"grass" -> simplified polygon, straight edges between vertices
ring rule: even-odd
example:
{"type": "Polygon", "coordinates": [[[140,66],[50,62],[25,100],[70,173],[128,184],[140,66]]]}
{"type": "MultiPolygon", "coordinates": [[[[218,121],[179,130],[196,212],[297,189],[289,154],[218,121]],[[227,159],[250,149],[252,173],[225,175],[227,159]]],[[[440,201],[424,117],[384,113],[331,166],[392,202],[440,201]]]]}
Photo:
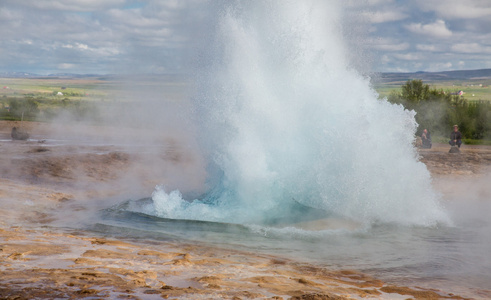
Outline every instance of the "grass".
{"type": "Polygon", "coordinates": [[[470,145],[491,145],[491,140],[482,140],[468,139],[464,139],[462,140],[463,144],[470,145]]]}
{"type": "MultiPolygon", "coordinates": [[[[182,76],[174,75],[151,75],[147,76],[99,78],[95,77],[79,78],[0,78],[0,119],[19,120],[21,108],[11,108],[13,102],[23,106],[33,102],[39,111],[30,112],[37,118],[47,121],[64,112],[69,112],[74,118],[94,120],[105,118],[97,112],[100,111],[111,112],[119,109],[126,110],[137,108],[141,101],[163,102],[168,101],[177,102],[186,100],[189,87],[188,83],[182,76]],[[64,95],[57,95],[58,91],[64,95]]],[[[24,120],[28,116],[24,115],[24,120]]]]}
{"type": "MultiPolygon", "coordinates": [[[[78,112],[80,114],[90,113],[90,107],[87,105],[99,105],[97,102],[103,101],[111,96],[116,90],[116,81],[109,82],[95,78],[68,78],[64,79],[54,78],[0,78],[0,120],[20,120],[19,111],[7,110],[12,101],[31,99],[36,103],[39,110],[44,118],[48,118],[64,110],[70,110],[78,112]],[[57,95],[58,91],[64,95],[57,95]]],[[[29,121],[29,116],[24,115],[24,120],[29,121]]],[[[39,118],[38,113],[34,117],[39,118]]]]}
{"type": "MultiPolygon", "coordinates": [[[[491,140],[487,139],[478,140],[476,139],[462,139],[463,144],[466,145],[491,145],[491,140]]],[[[433,136],[431,140],[435,143],[447,144],[449,141],[450,140],[449,137],[439,136],[433,136]]]]}
{"type": "Polygon", "coordinates": [[[94,100],[105,99],[111,91],[111,87],[105,81],[93,78],[81,79],[66,79],[10,78],[0,78],[0,99],[3,97],[20,98],[31,97],[39,99],[44,99],[59,100],[64,99],[75,100],[94,100]],[[63,93],[63,95],[55,95],[59,92],[63,93]]]}
{"type": "MultiPolygon", "coordinates": [[[[429,84],[431,89],[442,90],[448,92],[457,92],[461,90],[464,92],[463,98],[469,101],[477,101],[482,100],[487,101],[491,101],[491,80],[481,80],[473,79],[475,80],[455,81],[448,81],[428,82],[424,82],[424,84],[429,84]]],[[[374,85],[374,89],[378,92],[381,98],[388,97],[391,92],[395,91],[399,92],[401,90],[401,86],[406,82],[391,82],[389,83],[379,83],[374,85]]]]}
{"type": "Polygon", "coordinates": [[[0,114],[0,120],[7,121],[18,121],[21,120],[17,118],[12,116],[1,116],[0,114]]]}
{"type": "MultiPolygon", "coordinates": [[[[139,100],[144,97],[146,90],[156,90],[159,86],[165,93],[162,98],[180,99],[186,89],[183,81],[176,77],[161,77],[157,78],[149,77],[140,78],[132,84],[138,85],[142,93],[131,93],[133,86],[126,88],[127,80],[115,78],[101,78],[91,77],[89,78],[0,78],[0,110],[7,106],[11,99],[24,99],[28,97],[36,101],[40,110],[55,113],[60,110],[93,101],[93,105],[109,105],[110,101],[114,105],[121,105],[125,102],[139,100]],[[58,91],[63,92],[63,96],[52,95],[58,91]],[[105,102],[107,100],[114,100],[105,102]]],[[[447,81],[423,82],[433,88],[451,92],[464,91],[464,98],[469,101],[480,100],[491,101],[491,79],[483,80],[474,79],[462,81],[447,81]]],[[[379,93],[380,97],[386,97],[393,91],[400,91],[405,81],[394,81],[390,82],[375,84],[374,89],[379,93]]],[[[466,140],[466,144],[476,144],[481,143],[490,144],[490,141],[472,140],[466,140]]],[[[0,119],[9,119],[14,120],[15,118],[1,111],[0,119]]],[[[448,142],[444,139],[444,143],[448,142]]]]}

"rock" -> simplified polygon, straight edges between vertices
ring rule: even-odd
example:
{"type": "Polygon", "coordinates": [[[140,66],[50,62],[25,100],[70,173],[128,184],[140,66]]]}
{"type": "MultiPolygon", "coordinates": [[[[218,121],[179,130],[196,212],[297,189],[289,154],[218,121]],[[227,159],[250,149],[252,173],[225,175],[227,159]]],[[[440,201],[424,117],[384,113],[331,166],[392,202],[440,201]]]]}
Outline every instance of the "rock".
{"type": "Polygon", "coordinates": [[[456,146],[451,146],[450,151],[449,149],[449,153],[460,153],[460,149],[456,146]]]}
{"type": "Polygon", "coordinates": [[[15,127],[13,127],[11,132],[11,136],[13,140],[26,140],[29,138],[29,134],[26,132],[22,130],[15,127]]]}

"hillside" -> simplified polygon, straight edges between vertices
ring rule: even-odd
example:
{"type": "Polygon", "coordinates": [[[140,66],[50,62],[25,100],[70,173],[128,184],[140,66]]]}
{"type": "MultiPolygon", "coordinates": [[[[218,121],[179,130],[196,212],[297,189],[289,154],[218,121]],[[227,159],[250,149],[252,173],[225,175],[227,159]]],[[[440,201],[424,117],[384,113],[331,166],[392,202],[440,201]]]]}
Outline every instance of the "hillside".
{"type": "Polygon", "coordinates": [[[478,70],[459,70],[453,71],[431,72],[396,73],[376,73],[372,78],[372,82],[375,84],[397,84],[405,82],[408,80],[416,79],[420,79],[428,83],[433,83],[453,81],[491,81],[491,69],[480,69],[478,70]]]}
{"type": "Polygon", "coordinates": [[[422,80],[425,84],[429,84],[433,88],[452,93],[463,92],[463,98],[469,101],[491,101],[491,69],[481,69],[477,70],[462,70],[454,71],[432,72],[396,73],[376,73],[371,75],[371,82],[381,98],[387,97],[393,91],[397,90],[409,80],[418,79],[422,80]]]}

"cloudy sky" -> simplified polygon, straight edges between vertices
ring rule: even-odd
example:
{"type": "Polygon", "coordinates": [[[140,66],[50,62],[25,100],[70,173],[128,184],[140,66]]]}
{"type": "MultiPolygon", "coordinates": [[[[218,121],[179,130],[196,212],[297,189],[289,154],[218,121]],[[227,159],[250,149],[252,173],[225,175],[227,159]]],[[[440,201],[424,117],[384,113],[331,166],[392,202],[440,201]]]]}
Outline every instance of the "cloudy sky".
{"type": "MultiPolygon", "coordinates": [[[[40,74],[63,73],[170,73],[183,71],[189,58],[190,49],[197,46],[189,41],[201,39],[209,33],[205,19],[216,15],[216,0],[0,0],[0,72],[28,72],[40,74]]],[[[348,0],[346,18],[354,18],[362,25],[364,38],[357,41],[370,53],[372,71],[393,72],[436,71],[491,68],[491,0],[348,0]]]]}

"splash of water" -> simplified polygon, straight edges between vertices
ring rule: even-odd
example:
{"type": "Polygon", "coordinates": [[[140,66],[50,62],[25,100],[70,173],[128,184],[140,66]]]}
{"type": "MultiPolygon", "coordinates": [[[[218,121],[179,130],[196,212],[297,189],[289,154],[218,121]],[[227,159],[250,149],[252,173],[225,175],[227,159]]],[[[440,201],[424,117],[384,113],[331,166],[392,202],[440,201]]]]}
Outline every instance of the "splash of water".
{"type": "Polygon", "coordinates": [[[424,164],[418,161],[417,153],[412,144],[416,127],[414,113],[378,98],[369,81],[350,67],[340,25],[342,10],[337,1],[253,1],[232,5],[224,9],[219,22],[210,64],[201,80],[200,93],[197,99],[197,109],[201,117],[203,147],[209,151],[211,190],[201,198],[191,201],[184,200],[178,190],[168,193],[160,186],[152,194],[154,213],[162,217],[241,223],[262,223],[277,219],[295,221],[298,215],[317,213],[326,217],[334,215],[363,222],[390,222],[427,225],[448,220],[439,203],[439,195],[431,188],[431,177],[424,164]]]}

